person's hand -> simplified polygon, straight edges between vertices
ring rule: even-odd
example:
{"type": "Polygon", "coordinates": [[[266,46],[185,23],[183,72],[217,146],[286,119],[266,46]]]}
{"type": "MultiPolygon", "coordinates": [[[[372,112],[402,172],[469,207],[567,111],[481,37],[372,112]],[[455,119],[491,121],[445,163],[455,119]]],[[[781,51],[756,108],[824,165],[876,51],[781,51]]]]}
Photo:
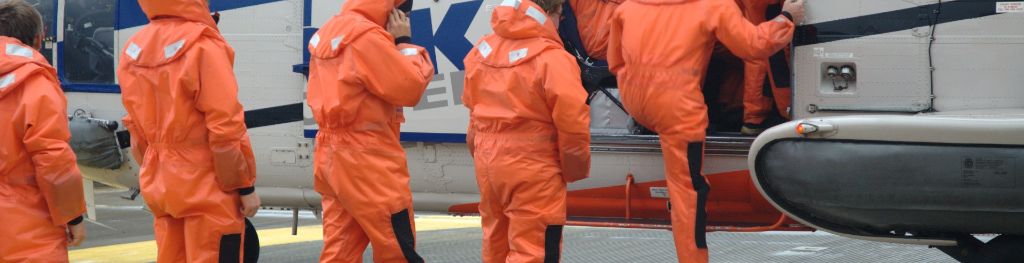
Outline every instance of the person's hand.
{"type": "Polygon", "coordinates": [[[783,11],[788,13],[792,15],[792,19],[794,24],[799,25],[803,23],[805,18],[805,0],[786,0],[783,7],[783,11]]]}
{"type": "Polygon", "coordinates": [[[405,14],[397,9],[393,9],[388,19],[387,29],[390,34],[395,38],[406,37],[411,37],[411,29],[409,19],[405,14]]]}
{"type": "Polygon", "coordinates": [[[72,247],[76,247],[81,245],[85,240],[87,235],[84,221],[76,225],[67,225],[68,235],[68,245],[72,247]]]}
{"type": "Polygon", "coordinates": [[[245,217],[252,217],[256,214],[259,209],[261,205],[261,201],[257,193],[250,193],[252,194],[244,195],[240,196],[241,202],[241,211],[245,217]]]}

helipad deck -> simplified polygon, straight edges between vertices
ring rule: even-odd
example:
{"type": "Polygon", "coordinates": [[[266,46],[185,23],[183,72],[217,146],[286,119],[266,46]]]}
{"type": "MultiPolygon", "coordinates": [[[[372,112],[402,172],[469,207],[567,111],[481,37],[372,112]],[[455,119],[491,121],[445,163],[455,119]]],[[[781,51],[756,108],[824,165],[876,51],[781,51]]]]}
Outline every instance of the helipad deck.
{"type": "MultiPolygon", "coordinates": [[[[880,243],[848,239],[820,232],[766,232],[762,233],[710,233],[708,238],[712,262],[954,262],[939,251],[925,247],[880,243]]],[[[72,262],[150,262],[155,260],[156,249],[151,230],[152,218],[143,208],[141,200],[127,201],[120,198],[121,192],[110,191],[97,194],[99,222],[107,227],[88,222],[89,239],[84,247],[74,249],[70,254],[72,262]]],[[[616,229],[607,228],[567,227],[564,234],[563,262],[597,263],[604,262],[645,262],[660,263],[676,261],[670,232],[665,230],[616,229]]],[[[455,217],[439,214],[419,214],[417,218],[418,250],[428,262],[480,262],[481,234],[477,217],[455,217]]],[[[253,221],[259,230],[262,245],[260,262],[316,262],[322,245],[320,222],[309,212],[303,212],[300,217],[300,226],[297,237],[291,235],[291,211],[262,210],[253,221]]],[[[371,262],[368,252],[364,262],[371,262]]]]}

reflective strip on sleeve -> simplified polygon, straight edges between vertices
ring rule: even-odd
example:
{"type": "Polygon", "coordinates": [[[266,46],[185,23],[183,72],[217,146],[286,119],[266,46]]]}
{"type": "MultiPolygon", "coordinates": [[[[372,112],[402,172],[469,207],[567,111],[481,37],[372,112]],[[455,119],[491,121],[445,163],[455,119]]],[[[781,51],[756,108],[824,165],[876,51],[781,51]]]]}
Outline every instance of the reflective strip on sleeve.
{"type": "Polygon", "coordinates": [[[403,48],[405,49],[401,49],[401,53],[406,56],[415,56],[419,54],[418,50],[414,48],[403,48]]]}

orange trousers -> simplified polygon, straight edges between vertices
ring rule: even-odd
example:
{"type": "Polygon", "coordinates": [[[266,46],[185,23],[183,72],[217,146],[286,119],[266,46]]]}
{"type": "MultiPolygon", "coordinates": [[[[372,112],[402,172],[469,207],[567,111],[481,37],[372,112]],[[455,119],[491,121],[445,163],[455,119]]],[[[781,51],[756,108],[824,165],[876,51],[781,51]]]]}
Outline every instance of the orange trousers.
{"type": "Polygon", "coordinates": [[[320,262],[340,262],[363,263],[363,254],[369,244],[373,243],[373,262],[424,262],[413,249],[415,241],[413,220],[414,216],[412,210],[404,210],[398,213],[390,215],[383,215],[379,213],[356,213],[346,210],[343,206],[344,202],[341,198],[334,196],[322,196],[323,214],[324,248],[321,255],[320,262]]]}
{"type": "Polygon", "coordinates": [[[158,262],[242,262],[244,233],[244,225],[238,227],[238,224],[244,224],[242,219],[223,221],[216,218],[204,216],[194,216],[183,218],[175,218],[168,216],[155,218],[154,226],[157,234],[156,240],[158,244],[158,262]]]}
{"type": "Polygon", "coordinates": [[[158,262],[242,262],[244,233],[244,218],[239,210],[240,202],[237,194],[217,191],[221,194],[203,193],[202,198],[211,202],[205,202],[205,209],[200,212],[188,213],[184,216],[176,217],[169,214],[152,205],[149,205],[155,216],[154,227],[158,251],[158,262]]]}
{"type": "Polygon", "coordinates": [[[397,140],[397,133],[394,141],[384,143],[368,140],[362,142],[373,146],[364,146],[346,141],[352,135],[342,132],[333,132],[329,129],[322,129],[317,138],[315,181],[315,188],[322,195],[324,245],[319,262],[344,262],[361,263],[367,244],[373,244],[373,262],[411,262],[416,263],[425,261],[415,252],[415,231],[412,201],[406,157],[397,140]]]}
{"type": "Polygon", "coordinates": [[[778,87],[774,85],[774,80],[769,71],[768,60],[747,60],[745,64],[743,105],[744,105],[744,123],[758,125],[763,123],[772,112],[773,104],[778,113],[785,119],[790,119],[789,109],[792,103],[792,93],[790,87],[778,87]],[[771,97],[764,93],[764,85],[771,85],[771,97]]]}
{"type": "Polygon", "coordinates": [[[502,263],[559,262],[561,255],[561,240],[563,227],[566,221],[566,184],[561,175],[560,165],[555,154],[556,148],[552,143],[549,151],[537,151],[536,147],[525,147],[508,139],[495,139],[487,134],[478,134],[476,140],[477,146],[474,154],[476,174],[481,200],[479,208],[481,215],[484,235],[483,244],[483,263],[502,263]],[[519,149],[535,149],[530,151],[515,151],[500,146],[513,146],[519,149]]]}
{"type": "Polygon", "coordinates": [[[706,239],[706,204],[710,187],[707,181],[703,176],[701,170],[703,158],[703,143],[688,143],[684,141],[673,140],[667,136],[661,136],[661,143],[666,170],[666,176],[670,200],[670,214],[672,225],[672,230],[679,262],[708,262],[708,253],[706,239]]]}

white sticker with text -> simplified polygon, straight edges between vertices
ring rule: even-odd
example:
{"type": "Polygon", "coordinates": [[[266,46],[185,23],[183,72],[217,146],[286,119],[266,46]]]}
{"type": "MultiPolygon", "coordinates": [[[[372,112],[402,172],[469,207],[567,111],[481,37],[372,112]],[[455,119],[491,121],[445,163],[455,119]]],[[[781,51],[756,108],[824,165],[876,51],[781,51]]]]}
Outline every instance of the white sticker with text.
{"type": "Polygon", "coordinates": [[[1024,13],[1024,2],[996,2],[996,13],[1024,13]]]}
{"type": "Polygon", "coordinates": [[[650,194],[652,198],[669,198],[669,192],[667,187],[650,187],[650,194]]]}

